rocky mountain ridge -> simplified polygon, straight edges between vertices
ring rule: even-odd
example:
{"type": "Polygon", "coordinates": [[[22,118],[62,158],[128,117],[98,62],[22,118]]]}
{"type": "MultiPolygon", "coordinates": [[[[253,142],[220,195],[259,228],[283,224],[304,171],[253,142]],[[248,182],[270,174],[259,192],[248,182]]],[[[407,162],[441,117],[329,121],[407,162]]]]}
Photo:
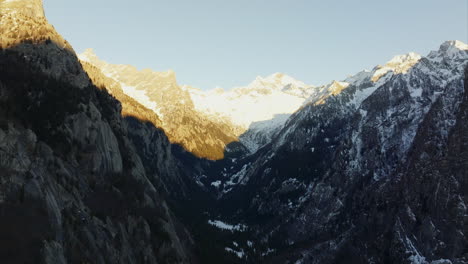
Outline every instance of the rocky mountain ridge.
{"type": "MultiPolygon", "coordinates": [[[[408,66],[389,70],[394,64],[377,67],[372,72],[363,72],[342,82],[335,82],[322,88],[326,91],[292,116],[270,144],[256,153],[255,157],[237,161],[229,165],[225,171],[212,179],[220,193],[225,209],[223,219],[228,222],[243,222],[254,234],[247,239],[264,250],[260,258],[269,263],[340,263],[347,261],[358,263],[467,263],[466,226],[467,178],[462,140],[468,132],[463,130],[465,122],[466,72],[468,61],[468,45],[457,41],[449,41],[442,44],[439,50],[422,57],[411,55],[398,58],[398,66],[404,60],[408,66]]],[[[249,253],[242,256],[246,263],[260,255],[243,246],[232,249],[249,253]]],[[[245,241],[237,240],[238,245],[247,245],[245,241]]]]}
{"type": "Polygon", "coordinates": [[[225,157],[221,152],[238,152],[240,147],[242,155],[252,154],[260,148],[270,142],[274,136],[284,125],[290,116],[303,106],[319,98],[323,99],[331,95],[335,96],[352,84],[366,80],[368,75],[372,75],[370,81],[376,82],[388,72],[392,72],[396,74],[404,73],[420,60],[421,56],[415,53],[396,56],[382,66],[378,66],[371,71],[364,71],[341,81],[335,81],[330,84],[317,87],[305,84],[281,73],[276,73],[265,78],[259,77],[250,84],[244,87],[239,87],[226,91],[220,88],[204,91],[188,86],[178,86],[174,71],[157,73],[150,70],[144,70],[140,73],[136,68],[128,65],[111,65],[99,59],[92,50],[89,49],[79,56],[83,60],[101,69],[105,75],[121,83],[125,93],[155,112],[161,120],[168,120],[159,125],[167,131],[172,143],[180,143],[184,148],[200,157],[216,160],[225,157]],[[196,135],[186,131],[197,131],[210,136],[202,144],[196,135]],[[205,153],[199,149],[217,149],[216,154],[205,153]],[[199,127],[218,128],[212,133],[208,130],[198,131],[199,127]],[[197,120],[187,125],[184,120],[188,118],[197,120]],[[230,146],[236,146],[233,151],[230,146]]]}

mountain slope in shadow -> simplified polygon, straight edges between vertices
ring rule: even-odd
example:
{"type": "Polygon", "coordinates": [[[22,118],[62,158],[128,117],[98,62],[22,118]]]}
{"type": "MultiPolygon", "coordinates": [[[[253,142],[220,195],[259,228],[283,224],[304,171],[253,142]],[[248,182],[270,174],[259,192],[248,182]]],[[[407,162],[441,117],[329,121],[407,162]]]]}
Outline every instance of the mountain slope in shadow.
{"type": "MultiPolygon", "coordinates": [[[[145,167],[134,144],[129,138],[128,126],[121,113],[122,105],[104,89],[94,84],[82,67],[73,50],[47,22],[43,16],[42,1],[17,1],[0,1],[1,12],[0,89],[0,188],[1,242],[0,258],[2,263],[197,263],[192,236],[174,214],[167,202],[162,176],[145,167]]],[[[161,171],[172,169],[163,156],[154,156],[152,160],[161,171]]],[[[123,115],[140,115],[145,111],[136,106],[132,112],[123,115]]],[[[153,115],[133,122],[157,121],[153,115]]],[[[154,139],[163,145],[165,138],[154,139]]],[[[159,155],[166,155],[162,148],[159,155]]]]}
{"type": "MultiPolygon", "coordinates": [[[[417,61],[404,71],[386,71],[375,79],[372,72],[364,72],[338,93],[328,95],[311,102],[291,117],[271,143],[256,153],[254,158],[238,161],[237,170],[225,176],[227,182],[234,176],[243,181],[226,189],[220,198],[225,208],[222,215],[224,221],[235,223],[241,221],[249,227],[249,241],[262,252],[248,256],[247,263],[256,256],[264,263],[465,263],[467,258],[466,230],[466,160],[463,141],[468,131],[464,130],[466,122],[466,69],[468,62],[468,46],[458,41],[448,41],[426,57],[406,56],[417,61]]],[[[374,69],[381,72],[385,66],[374,69]]],[[[236,250],[246,250],[246,245],[236,250]]],[[[237,241],[238,245],[247,243],[237,241]]]]}

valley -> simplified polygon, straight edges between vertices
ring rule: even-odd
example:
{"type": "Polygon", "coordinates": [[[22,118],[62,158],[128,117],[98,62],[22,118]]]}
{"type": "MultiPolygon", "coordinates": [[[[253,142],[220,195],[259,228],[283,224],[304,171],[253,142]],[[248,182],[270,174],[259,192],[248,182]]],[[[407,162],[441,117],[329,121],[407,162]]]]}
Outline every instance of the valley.
{"type": "Polygon", "coordinates": [[[257,78],[245,86],[228,89],[205,90],[179,84],[174,71],[160,72],[122,64],[114,65],[102,60],[90,49],[79,55],[47,20],[40,0],[0,0],[0,204],[0,263],[92,263],[420,263],[435,264],[468,263],[468,207],[468,45],[460,41],[446,41],[425,56],[414,53],[396,56],[383,64],[322,85],[309,85],[281,73],[257,78]]]}

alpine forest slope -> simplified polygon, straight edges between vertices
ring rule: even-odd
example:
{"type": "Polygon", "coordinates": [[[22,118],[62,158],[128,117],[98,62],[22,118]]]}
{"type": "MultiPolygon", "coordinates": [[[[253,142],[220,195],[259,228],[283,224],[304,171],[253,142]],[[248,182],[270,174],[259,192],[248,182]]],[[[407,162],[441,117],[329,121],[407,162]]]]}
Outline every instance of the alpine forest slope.
{"type": "Polygon", "coordinates": [[[448,41],[425,57],[412,53],[396,57],[386,64],[320,88],[318,93],[310,98],[305,106],[294,114],[270,143],[249,157],[235,161],[212,178],[212,188],[218,190],[220,202],[223,206],[219,219],[229,223],[241,223],[248,227],[244,241],[236,240],[237,247],[229,246],[246,263],[394,263],[468,263],[468,214],[467,210],[468,178],[468,45],[458,41],[448,41]]]}
{"type": "MultiPolygon", "coordinates": [[[[174,170],[171,159],[163,156],[171,156],[166,150],[170,145],[163,132],[149,125],[146,121],[158,123],[157,117],[145,114],[147,110],[137,102],[128,100],[121,104],[102,87],[93,82],[83,68],[72,48],[45,19],[41,0],[1,0],[0,5],[0,253],[0,263],[197,263],[193,253],[194,242],[190,234],[173,213],[165,199],[166,188],[163,182],[167,175],[167,166],[174,170]],[[153,167],[145,167],[134,143],[130,139],[129,122],[135,126],[145,128],[153,137],[153,149],[158,149],[159,153],[153,156],[153,167]],[[136,117],[124,119],[123,115],[136,117]],[[122,106],[126,109],[122,114],[122,106]]],[[[173,173],[171,180],[179,180],[173,173]]]]}

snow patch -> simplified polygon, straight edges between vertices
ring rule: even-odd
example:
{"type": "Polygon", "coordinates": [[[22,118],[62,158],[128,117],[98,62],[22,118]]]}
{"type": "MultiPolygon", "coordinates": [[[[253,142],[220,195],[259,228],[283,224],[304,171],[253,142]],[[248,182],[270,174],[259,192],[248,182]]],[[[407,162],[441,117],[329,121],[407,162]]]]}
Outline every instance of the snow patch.
{"type": "Polygon", "coordinates": [[[227,186],[235,185],[240,184],[245,184],[246,180],[245,181],[245,177],[247,173],[247,169],[250,164],[249,162],[248,164],[244,164],[240,171],[239,171],[233,175],[231,177],[226,183],[227,186]]]}
{"type": "Polygon", "coordinates": [[[209,224],[223,230],[227,230],[233,232],[235,231],[242,232],[246,231],[248,227],[245,225],[240,224],[234,225],[228,224],[219,220],[209,220],[208,223],[209,224]]]}
{"type": "Polygon", "coordinates": [[[267,256],[277,251],[274,249],[268,248],[267,251],[264,252],[260,255],[265,256],[267,256]]]}
{"type": "Polygon", "coordinates": [[[417,89],[413,89],[411,92],[411,97],[421,97],[422,95],[423,89],[421,88],[415,88],[417,89]]]}
{"type": "Polygon", "coordinates": [[[406,243],[409,247],[409,250],[406,251],[406,253],[413,254],[407,259],[413,264],[426,264],[427,262],[425,257],[421,255],[412,242],[407,236],[406,239],[406,243]]]}
{"type": "Polygon", "coordinates": [[[149,98],[144,90],[139,90],[135,87],[129,86],[125,86],[125,84],[121,83],[120,83],[124,93],[130,97],[134,98],[136,100],[144,106],[156,113],[160,119],[164,119],[164,116],[161,112],[156,103],[149,98]]]}
{"type": "Polygon", "coordinates": [[[221,186],[221,181],[219,180],[214,182],[213,183],[212,181],[211,186],[213,186],[217,188],[219,188],[220,184],[221,186]]]}
{"type": "Polygon", "coordinates": [[[452,264],[452,261],[451,261],[447,259],[438,259],[440,260],[435,260],[430,263],[431,264],[452,264]]]}
{"type": "Polygon", "coordinates": [[[227,247],[225,249],[227,252],[234,253],[237,257],[242,259],[243,257],[244,259],[245,254],[243,249],[242,249],[239,251],[237,251],[231,248],[227,247]]]}

